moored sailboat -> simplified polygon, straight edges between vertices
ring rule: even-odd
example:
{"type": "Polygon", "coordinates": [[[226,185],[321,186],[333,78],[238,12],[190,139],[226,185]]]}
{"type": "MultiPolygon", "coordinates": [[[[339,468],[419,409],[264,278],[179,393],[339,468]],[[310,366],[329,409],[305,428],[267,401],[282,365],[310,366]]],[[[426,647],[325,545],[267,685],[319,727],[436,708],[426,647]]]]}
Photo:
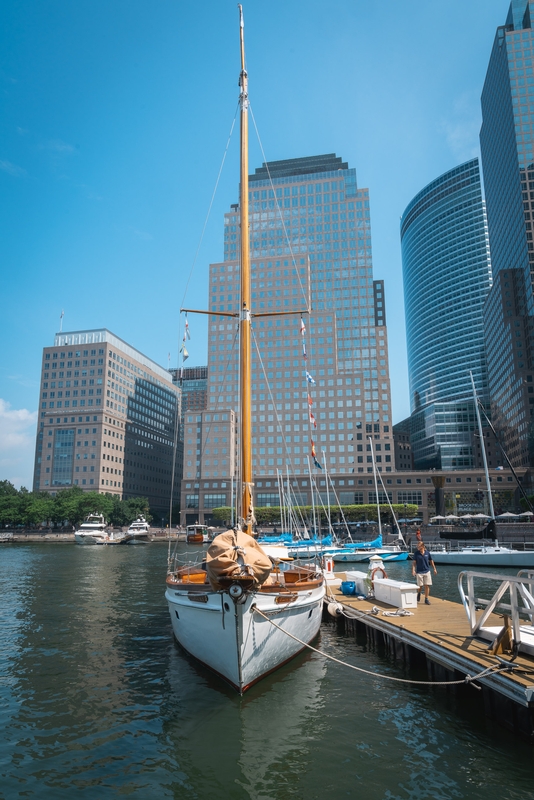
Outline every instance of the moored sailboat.
{"type": "Polygon", "coordinates": [[[262,548],[251,535],[254,521],[252,456],[251,445],[251,302],[248,213],[248,109],[247,74],[245,66],[243,14],[240,6],[240,51],[241,55],[240,98],[241,155],[240,162],[240,312],[224,315],[236,317],[239,325],[240,343],[239,439],[240,443],[239,476],[240,495],[238,502],[236,527],[216,537],[200,562],[179,567],[175,558],[170,559],[166,583],[166,596],[176,639],[191,654],[227,680],[241,693],[263,677],[291,659],[318,633],[325,590],[323,572],[313,565],[297,566],[281,563],[288,553],[285,548],[273,549],[272,554],[262,548]]]}
{"type": "Polygon", "coordinates": [[[476,414],[486,480],[490,520],[486,530],[490,538],[494,539],[494,544],[458,547],[458,549],[437,549],[432,551],[432,557],[435,563],[474,566],[534,567],[534,551],[522,551],[500,546],[496,535],[495,514],[493,505],[492,490],[490,481],[479,407],[479,403],[472,374],[470,374],[476,414]]]}

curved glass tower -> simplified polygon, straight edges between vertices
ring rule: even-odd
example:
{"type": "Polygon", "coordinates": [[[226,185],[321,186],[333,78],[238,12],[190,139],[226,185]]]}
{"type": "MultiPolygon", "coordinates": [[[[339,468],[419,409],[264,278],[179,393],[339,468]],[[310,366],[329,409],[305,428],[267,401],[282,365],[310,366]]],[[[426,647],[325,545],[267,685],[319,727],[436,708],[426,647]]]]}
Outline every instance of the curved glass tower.
{"type": "Polygon", "coordinates": [[[491,285],[491,268],[487,227],[478,160],[473,159],[445,173],[421,190],[408,205],[401,219],[401,237],[412,419],[411,440],[416,468],[464,468],[474,466],[471,441],[475,423],[469,374],[471,369],[480,399],[488,403],[487,374],[484,347],[483,306],[491,285]]]}

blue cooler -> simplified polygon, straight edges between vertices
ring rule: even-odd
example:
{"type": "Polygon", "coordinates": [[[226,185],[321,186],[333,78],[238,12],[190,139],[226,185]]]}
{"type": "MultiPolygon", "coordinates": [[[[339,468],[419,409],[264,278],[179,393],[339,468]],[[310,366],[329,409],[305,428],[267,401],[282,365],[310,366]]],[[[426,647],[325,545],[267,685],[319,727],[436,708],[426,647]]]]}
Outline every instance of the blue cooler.
{"type": "Polygon", "coordinates": [[[343,595],[350,596],[354,596],[356,593],[356,583],[353,581],[342,581],[341,584],[341,591],[343,595]]]}

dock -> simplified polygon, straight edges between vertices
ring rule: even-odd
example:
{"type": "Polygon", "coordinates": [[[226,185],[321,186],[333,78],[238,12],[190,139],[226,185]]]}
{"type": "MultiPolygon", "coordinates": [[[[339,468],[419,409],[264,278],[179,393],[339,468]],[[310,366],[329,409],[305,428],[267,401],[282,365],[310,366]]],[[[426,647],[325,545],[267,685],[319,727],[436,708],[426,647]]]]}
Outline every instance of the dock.
{"type": "MultiPolygon", "coordinates": [[[[513,732],[534,742],[534,657],[520,652],[513,661],[511,653],[493,655],[489,641],[472,636],[466,613],[462,604],[432,597],[430,606],[421,601],[410,616],[384,616],[383,612],[395,612],[396,608],[374,600],[360,600],[355,597],[343,595],[337,587],[331,587],[325,605],[325,615],[332,620],[327,611],[328,602],[336,601],[343,606],[343,614],[335,618],[338,624],[345,632],[364,633],[372,646],[383,647],[388,655],[406,664],[408,668],[426,668],[429,684],[435,682],[460,680],[468,676],[474,676],[491,667],[499,665],[501,669],[475,681],[482,691],[485,714],[513,732]],[[379,613],[371,613],[374,607],[379,609],[379,613]]],[[[492,625],[503,626],[502,616],[493,616],[492,625]]]]}

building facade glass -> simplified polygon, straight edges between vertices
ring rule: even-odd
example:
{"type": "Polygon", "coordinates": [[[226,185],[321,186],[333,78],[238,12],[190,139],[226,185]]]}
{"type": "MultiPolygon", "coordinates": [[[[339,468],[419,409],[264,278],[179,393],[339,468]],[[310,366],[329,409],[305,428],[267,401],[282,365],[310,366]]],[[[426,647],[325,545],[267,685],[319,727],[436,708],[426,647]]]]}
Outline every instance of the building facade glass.
{"type": "MultiPolygon", "coordinates": [[[[264,494],[276,488],[276,471],[289,467],[294,474],[307,474],[312,433],[319,462],[325,453],[330,473],[351,475],[373,471],[366,439],[373,434],[378,468],[386,473],[394,469],[384,284],[373,279],[369,191],[357,188],[356,171],[334,154],[266,163],[250,177],[251,296],[252,312],[295,311],[295,315],[253,319],[252,370],[253,459],[256,472],[255,492],[264,494]],[[310,432],[307,373],[313,378],[313,413],[317,427],[310,432]],[[302,337],[298,312],[307,308],[310,299],[313,314],[304,316],[306,331],[302,337]]],[[[209,327],[207,412],[185,422],[184,467],[184,496],[194,488],[210,490],[219,488],[224,479],[230,500],[230,480],[235,471],[232,459],[238,398],[238,351],[235,321],[211,317],[209,327]]],[[[239,280],[239,209],[233,205],[224,220],[224,262],[210,265],[209,304],[210,311],[236,312],[238,308],[239,280]]]]}
{"type": "MultiPolygon", "coordinates": [[[[33,490],[55,493],[62,488],[77,486],[86,491],[98,491],[124,497],[146,496],[154,512],[164,515],[169,508],[175,427],[179,412],[180,391],[173,385],[170,373],[106,329],[57,333],[53,346],[44,348],[40,392],[40,417],[37,435],[33,490]]],[[[181,448],[176,448],[177,469],[181,469],[181,448]]]]}
{"type": "Polygon", "coordinates": [[[493,420],[509,458],[517,465],[534,464],[533,423],[534,398],[527,389],[532,388],[534,341],[534,245],[533,238],[534,208],[534,33],[532,26],[534,3],[527,0],[512,0],[505,25],[497,29],[482,95],[482,123],[480,139],[493,272],[495,280],[485,311],[485,324],[489,385],[493,420]]]}
{"type": "Polygon", "coordinates": [[[479,398],[487,405],[489,400],[484,338],[483,307],[491,285],[491,269],[488,235],[478,160],[473,159],[443,174],[420,191],[408,205],[401,219],[401,238],[411,406],[411,442],[415,469],[458,469],[474,466],[471,435],[476,424],[469,371],[472,372],[479,398]]]}

